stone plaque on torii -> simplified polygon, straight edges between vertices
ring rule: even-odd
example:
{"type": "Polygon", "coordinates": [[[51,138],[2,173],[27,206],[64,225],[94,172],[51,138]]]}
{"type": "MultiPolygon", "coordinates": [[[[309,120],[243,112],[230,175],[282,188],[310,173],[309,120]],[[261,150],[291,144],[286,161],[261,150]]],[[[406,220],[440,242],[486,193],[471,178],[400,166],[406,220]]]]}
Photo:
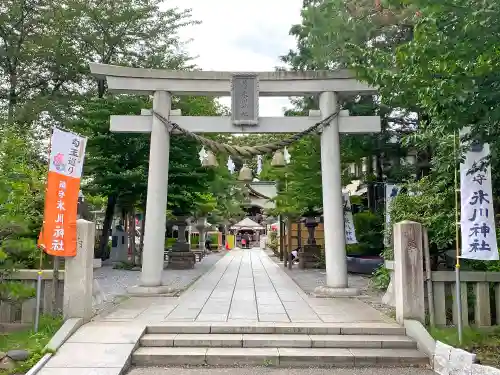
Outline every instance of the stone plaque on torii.
{"type": "MultiPolygon", "coordinates": [[[[336,71],[237,73],[205,71],[172,71],[123,67],[101,64],[90,64],[92,75],[107,80],[108,87],[111,92],[153,95],[153,110],[168,120],[193,133],[298,133],[307,129],[338,111],[338,95],[376,94],[376,89],[358,81],[352,73],[344,70],[336,71]],[[260,117],[258,113],[258,97],[263,96],[305,96],[319,94],[319,110],[312,110],[307,117],[260,117]],[[220,96],[232,96],[232,116],[183,116],[179,110],[171,110],[171,95],[220,96]]],[[[350,117],[348,111],[340,111],[339,115],[331,120],[329,126],[324,127],[321,136],[321,164],[323,192],[323,205],[327,288],[321,288],[332,295],[355,295],[357,290],[348,287],[345,242],[339,133],[368,133],[381,132],[380,116],[368,116],[350,117]]],[[[139,116],[112,115],[110,119],[110,130],[114,132],[151,133],[150,158],[149,166],[145,233],[142,270],[139,290],[145,293],[162,293],[161,277],[163,266],[164,235],[166,219],[170,133],[166,126],[149,110],[143,110],[139,116]]]]}

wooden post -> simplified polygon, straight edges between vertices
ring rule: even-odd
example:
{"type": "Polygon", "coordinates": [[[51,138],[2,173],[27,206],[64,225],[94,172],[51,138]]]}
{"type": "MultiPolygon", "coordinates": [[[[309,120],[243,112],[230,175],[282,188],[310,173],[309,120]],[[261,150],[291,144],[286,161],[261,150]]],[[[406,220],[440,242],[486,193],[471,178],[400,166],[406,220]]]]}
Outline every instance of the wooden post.
{"type": "Polygon", "coordinates": [[[433,327],[435,326],[434,298],[433,291],[432,275],[430,255],[428,236],[427,228],[423,228],[423,247],[425,263],[426,275],[426,280],[428,301],[428,305],[430,321],[430,326],[433,327]]]}
{"type": "Polygon", "coordinates": [[[293,222],[291,217],[288,217],[287,224],[287,231],[286,229],[287,237],[287,250],[286,257],[288,260],[288,266],[290,270],[292,267],[292,263],[294,263],[290,260],[292,259],[291,254],[293,250],[292,241],[292,224],[293,222]]]}
{"type": "Polygon", "coordinates": [[[288,245],[289,247],[288,234],[288,225],[287,228],[286,247],[286,251],[284,251],[283,261],[284,267],[288,267],[287,266],[290,268],[291,266],[289,260],[290,260],[288,254],[289,254],[289,250],[288,245]]]}
{"type": "Polygon", "coordinates": [[[283,261],[284,259],[284,223],[281,215],[280,214],[279,221],[279,232],[280,236],[279,240],[280,252],[279,250],[280,257],[280,261],[283,261]]]}

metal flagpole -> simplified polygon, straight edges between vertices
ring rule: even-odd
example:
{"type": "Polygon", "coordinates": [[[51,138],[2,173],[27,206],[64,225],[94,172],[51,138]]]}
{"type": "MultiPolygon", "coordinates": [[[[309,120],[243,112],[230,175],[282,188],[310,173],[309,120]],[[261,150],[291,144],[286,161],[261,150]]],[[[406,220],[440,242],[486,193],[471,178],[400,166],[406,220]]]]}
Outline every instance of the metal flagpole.
{"type": "MultiPolygon", "coordinates": [[[[44,248],[42,243],[39,243],[40,253],[39,265],[39,269],[37,273],[36,301],[36,308],[35,315],[34,330],[37,334],[39,327],[40,314],[41,306],[42,281],[43,269],[43,262],[44,248]]],[[[48,151],[48,166],[47,173],[50,169],[50,158],[52,143],[52,138],[54,131],[55,127],[53,127],[50,137],[48,151]]],[[[39,239],[43,239],[43,234],[44,230],[45,220],[43,221],[39,239]]],[[[45,193],[47,193],[48,186],[48,182],[46,182],[45,193]]]]}
{"type": "Polygon", "coordinates": [[[456,253],[455,276],[456,287],[455,290],[456,292],[455,299],[457,315],[457,326],[459,343],[462,344],[463,336],[462,308],[461,297],[460,268],[460,257],[461,253],[460,246],[460,232],[459,211],[460,207],[459,200],[459,195],[460,189],[458,181],[458,170],[456,170],[460,167],[456,165],[458,160],[457,144],[457,133],[455,132],[453,136],[453,144],[455,159],[454,177],[455,197],[455,215],[456,253]]]}
{"type": "Polygon", "coordinates": [[[40,312],[41,304],[42,279],[43,269],[43,248],[40,247],[40,256],[39,269],[37,273],[37,277],[36,300],[36,309],[35,313],[34,332],[37,333],[39,329],[40,312]]]}

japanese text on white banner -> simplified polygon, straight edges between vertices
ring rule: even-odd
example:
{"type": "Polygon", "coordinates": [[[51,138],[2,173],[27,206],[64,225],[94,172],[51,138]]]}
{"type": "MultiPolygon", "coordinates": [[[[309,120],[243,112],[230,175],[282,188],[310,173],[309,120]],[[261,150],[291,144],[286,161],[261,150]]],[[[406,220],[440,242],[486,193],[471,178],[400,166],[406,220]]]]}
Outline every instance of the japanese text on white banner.
{"type": "Polygon", "coordinates": [[[461,216],[462,258],[468,259],[485,260],[498,260],[499,256],[498,252],[494,218],[491,175],[491,170],[490,166],[485,164],[485,159],[489,156],[490,150],[488,144],[472,144],[460,168],[461,216]]]}
{"type": "Polygon", "coordinates": [[[344,209],[344,216],[345,234],[345,238],[346,244],[357,244],[358,242],[356,238],[355,228],[351,208],[350,198],[348,193],[343,193],[344,209]]]}

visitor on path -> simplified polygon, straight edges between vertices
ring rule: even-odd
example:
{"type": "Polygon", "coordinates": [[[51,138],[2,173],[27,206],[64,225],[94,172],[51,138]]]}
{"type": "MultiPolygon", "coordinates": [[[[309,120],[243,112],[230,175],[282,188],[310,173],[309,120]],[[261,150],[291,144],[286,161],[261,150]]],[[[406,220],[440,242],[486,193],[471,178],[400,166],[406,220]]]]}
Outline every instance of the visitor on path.
{"type": "Polygon", "coordinates": [[[248,233],[244,236],[246,236],[246,245],[247,247],[245,248],[250,249],[251,240],[251,236],[248,233]]]}
{"type": "Polygon", "coordinates": [[[241,240],[241,242],[242,248],[246,248],[246,238],[244,235],[241,240]]]}
{"type": "Polygon", "coordinates": [[[297,249],[296,249],[291,252],[292,257],[292,261],[294,264],[298,264],[299,259],[298,254],[298,253],[297,249]]]}
{"type": "Polygon", "coordinates": [[[210,237],[211,236],[207,236],[205,240],[205,248],[207,252],[210,252],[211,250],[211,245],[212,241],[210,237]]]}

